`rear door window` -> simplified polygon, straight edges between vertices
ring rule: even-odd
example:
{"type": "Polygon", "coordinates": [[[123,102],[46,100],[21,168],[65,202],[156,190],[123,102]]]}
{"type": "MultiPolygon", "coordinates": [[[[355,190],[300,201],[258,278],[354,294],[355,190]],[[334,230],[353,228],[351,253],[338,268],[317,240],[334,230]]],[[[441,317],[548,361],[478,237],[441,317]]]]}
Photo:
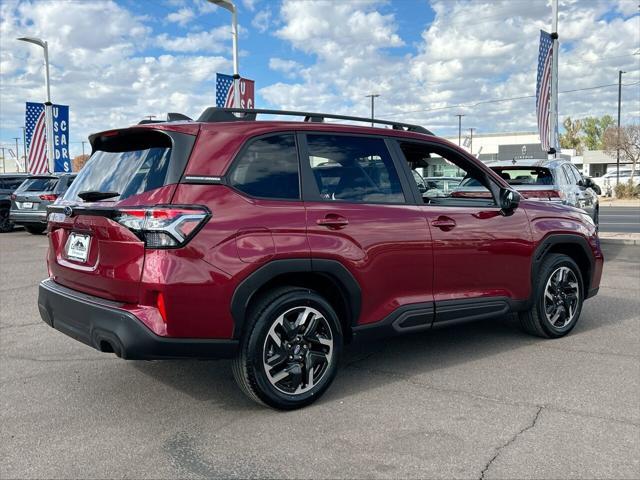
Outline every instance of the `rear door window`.
{"type": "Polygon", "coordinates": [[[253,140],[240,155],[234,164],[229,177],[231,185],[250,196],[268,199],[296,200],[300,198],[299,175],[298,169],[299,165],[294,134],[278,134],[253,140]]]}
{"type": "Polygon", "coordinates": [[[25,192],[38,192],[53,191],[58,183],[58,178],[44,177],[42,178],[32,178],[25,181],[21,186],[20,191],[25,192]]]}

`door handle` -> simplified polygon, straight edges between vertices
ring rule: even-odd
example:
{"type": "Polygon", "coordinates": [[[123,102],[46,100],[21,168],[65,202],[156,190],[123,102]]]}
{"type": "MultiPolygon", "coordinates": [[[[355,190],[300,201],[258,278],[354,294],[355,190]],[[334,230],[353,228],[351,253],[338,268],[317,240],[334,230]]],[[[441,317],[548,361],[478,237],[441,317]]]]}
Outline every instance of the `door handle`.
{"type": "Polygon", "coordinates": [[[431,222],[431,225],[438,228],[445,230],[448,230],[453,228],[457,225],[456,224],[455,220],[449,217],[443,216],[441,216],[431,222]]]}
{"type": "Polygon", "coordinates": [[[349,224],[348,219],[339,215],[333,214],[329,214],[324,217],[326,218],[321,218],[316,221],[317,225],[333,229],[337,229],[345,227],[349,224]]]}

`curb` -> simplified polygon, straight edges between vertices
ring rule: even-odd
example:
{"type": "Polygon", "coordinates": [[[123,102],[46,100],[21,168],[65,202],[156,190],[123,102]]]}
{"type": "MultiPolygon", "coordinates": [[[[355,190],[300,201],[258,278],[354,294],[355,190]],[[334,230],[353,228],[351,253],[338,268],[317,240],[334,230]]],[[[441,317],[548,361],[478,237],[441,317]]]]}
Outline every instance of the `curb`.
{"type": "Polygon", "coordinates": [[[640,240],[629,238],[608,238],[600,238],[600,244],[612,244],[623,245],[636,246],[640,246],[640,240]]]}

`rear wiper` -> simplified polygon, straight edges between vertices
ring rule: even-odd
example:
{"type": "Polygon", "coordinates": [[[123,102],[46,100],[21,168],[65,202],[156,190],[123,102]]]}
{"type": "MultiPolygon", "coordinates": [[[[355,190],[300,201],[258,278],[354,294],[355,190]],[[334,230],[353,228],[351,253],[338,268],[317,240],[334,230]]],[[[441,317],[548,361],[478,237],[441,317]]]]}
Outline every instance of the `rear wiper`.
{"type": "Polygon", "coordinates": [[[78,193],[78,197],[85,201],[98,201],[107,199],[119,196],[121,193],[109,191],[105,192],[97,191],[83,191],[78,193]]]}

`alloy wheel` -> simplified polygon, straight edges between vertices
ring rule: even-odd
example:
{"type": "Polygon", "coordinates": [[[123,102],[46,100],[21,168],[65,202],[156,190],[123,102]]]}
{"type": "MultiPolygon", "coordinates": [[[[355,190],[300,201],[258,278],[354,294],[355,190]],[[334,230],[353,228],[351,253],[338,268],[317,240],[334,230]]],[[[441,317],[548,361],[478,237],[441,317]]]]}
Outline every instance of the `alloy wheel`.
{"type": "Polygon", "coordinates": [[[333,360],[333,336],[328,322],[321,312],[313,308],[305,306],[298,306],[290,309],[281,314],[272,324],[265,338],[263,353],[263,366],[267,377],[272,386],[281,392],[290,395],[297,395],[302,394],[310,390],[322,380],[333,360]]]}
{"type": "Polygon", "coordinates": [[[570,324],[576,315],[579,304],[579,283],[573,270],[563,265],[552,272],[546,284],[544,295],[544,310],[546,318],[550,325],[556,329],[565,327],[570,324]]]}

